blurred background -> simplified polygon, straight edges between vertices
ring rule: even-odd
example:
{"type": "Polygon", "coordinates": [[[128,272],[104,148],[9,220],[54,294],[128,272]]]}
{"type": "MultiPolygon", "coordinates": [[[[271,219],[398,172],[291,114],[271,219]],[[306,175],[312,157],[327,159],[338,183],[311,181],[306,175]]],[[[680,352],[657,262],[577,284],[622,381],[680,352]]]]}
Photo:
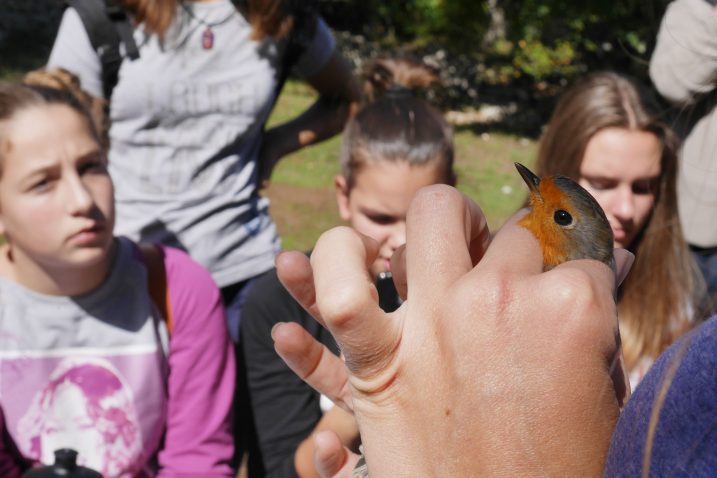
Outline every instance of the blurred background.
{"type": "MultiPolygon", "coordinates": [[[[568,0],[313,0],[333,30],[340,48],[358,71],[376,56],[410,55],[440,70],[443,86],[426,93],[456,128],[458,187],[478,201],[486,212],[491,227],[496,227],[523,202],[527,192],[512,164],[515,160],[532,166],[540,132],[548,118],[557,95],[573,79],[589,71],[613,68],[647,83],[647,66],[661,18],[669,0],[572,1],[568,0]]],[[[338,171],[339,137],[290,156],[279,165],[265,194],[272,198],[272,213],[279,226],[285,248],[309,249],[323,230],[339,223],[333,199],[333,177],[338,171]]],[[[45,63],[64,7],[63,0],[0,0],[0,79],[13,79],[45,63]]],[[[284,89],[270,121],[275,122],[294,116],[314,99],[311,90],[291,81],[284,89]]]]}

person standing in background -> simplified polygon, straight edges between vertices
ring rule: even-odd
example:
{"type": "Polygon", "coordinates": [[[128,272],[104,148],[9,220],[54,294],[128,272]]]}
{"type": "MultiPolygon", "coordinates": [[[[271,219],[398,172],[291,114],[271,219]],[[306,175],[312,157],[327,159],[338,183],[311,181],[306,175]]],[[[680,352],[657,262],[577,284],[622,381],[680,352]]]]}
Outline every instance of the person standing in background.
{"type": "Polygon", "coordinates": [[[360,92],[346,63],[338,52],[330,31],[318,14],[311,17],[313,23],[302,32],[304,49],[291,70],[319,92],[319,99],[301,115],[287,123],[265,130],[264,126],[273,106],[282,74],[282,61],[299,8],[287,0],[251,0],[236,3],[229,0],[170,0],[159,2],[148,0],[122,0],[118,3],[128,14],[139,55],[138,59],[123,58],[110,98],[104,90],[100,57],[93,47],[78,10],[66,9],[47,66],[64,68],[80,77],[82,87],[95,96],[104,96],[109,103],[109,169],[116,186],[117,234],[179,247],[209,269],[222,292],[227,310],[230,333],[236,341],[238,333],[238,308],[231,305],[249,279],[273,267],[274,257],[281,247],[275,226],[269,215],[268,199],[259,196],[259,188],[279,159],[289,153],[340,132],[360,92]]]}
{"type": "Polygon", "coordinates": [[[594,197],[606,214],[614,234],[614,247],[626,248],[636,256],[631,272],[617,292],[623,353],[633,389],[638,384],[658,355],[704,316],[699,306],[704,297],[704,285],[694,264],[682,233],[678,216],[676,191],[678,142],[674,133],[660,117],[655,102],[639,84],[622,75],[612,72],[596,72],[581,78],[561,95],[540,142],[536,171],[539,176],[564,175],[576,180],[594,197]]]}
{"type": "Polygon", "coordinates": [[[669,4],[660,27],[655,48],[650,61],[650,76],[658,92],[674,105],[677,111],[674,127],[683,138],[678,177],[678,197],[679,213],[686,239],[705,278],[711,300],[707,305],[714,312],[717,302],[717,0],[676,0],[669,4]]]}

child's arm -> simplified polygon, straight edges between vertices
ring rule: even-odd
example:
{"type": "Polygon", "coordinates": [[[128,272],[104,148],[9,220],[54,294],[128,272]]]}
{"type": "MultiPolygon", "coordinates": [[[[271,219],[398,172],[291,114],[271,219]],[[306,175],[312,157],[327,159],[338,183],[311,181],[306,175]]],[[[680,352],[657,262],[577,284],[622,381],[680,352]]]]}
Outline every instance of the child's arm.
{"type": "Polygon", "coordinates": [[[227,333],[221,296],[209,273],[181,251],[164,247],[166,273],[172,311],[173,329],[170,338],[167,421],[164,445],[158,454],[161,477],[178,476],[228,477],[234,475],[230,463],[233,452],[233,438],[231,432],[231,422],[235,377],[235,362],[233,349],[227,333]]]}

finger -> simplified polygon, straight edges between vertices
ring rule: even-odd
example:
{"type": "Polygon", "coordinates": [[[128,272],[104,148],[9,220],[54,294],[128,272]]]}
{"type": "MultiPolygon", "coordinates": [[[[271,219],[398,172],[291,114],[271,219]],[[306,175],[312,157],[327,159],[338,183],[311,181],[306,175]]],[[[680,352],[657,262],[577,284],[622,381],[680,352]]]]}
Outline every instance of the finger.
{"type": "Polygon", "coordinates": [[[316,340],[297,323],[278,323],[272,329],[271,333],[276,352],[293,371],[304,381],[320,393],[325,395],[344,410],[352,412],[352,405],[351,394],[349,389],[347,372],[344,362],[316,340]]]}
{"type": "Polygon", "coordinates": [[[635,260],[635,255],[625,249],[617,248],[614,251],[614,256],[616,263],[616,285],[619,287],[627,276],[635,260]]]}
{"type": "Polygon", "coordinates": [[[297,251],[281,252],[275,260],[278,278],[296,301],[310,314],[325,327],[326,325],[321,317],[319,310],[316,304],[316,299],[313,272],[309,259],[305,254],[297,251]]]}
{"type": "Polygon", "coordinates": [[[393,281],[399,296],[402,300],[406,300],[407,294],[406,267],[405,244],[397,248],[394,252],[391,259],[391,269],[393,281]]]}
{"type": "Polygon", "coordinates": [[[493,239],[478,268],[482,270],[490,269],[507,271],[525,274],[536,274],[543,271],[543,256],[538,241],[529,230],[518,224],[519,220],[526,214],[527,210],[521,210],[510,218],[500,229],[493,239]]]}
{"type": "Polygon", "coordinates": [[[398,340],[400,323],[392,319],[379,308],[377,290],[368,270],[369,265],[374,261],[378,253],[378,244],[373,240],[347,227],[338,227],[322,234],[311,257],[316,293],[316,302],[321,315],[332,334],[339,344],[351,373],[359,378],[365,378],[382,369],[385,362],[393,351],[398,340]]]}
{"type": "Polygon", "coordinates": [[[407,215],[406,230],[406,266],[408,297],[431,297],[422,291],[434,290],[439,291],[446,290],[460,277],[470,270],[482,256],[490,241],[490,236],[485,217],[479,206],[450,186],[442,185],[434,185],[419,190],[414,197],[407,215]]]}
{"type": "Polygon", "coordinates": [[[314,439],[315,446],[314,461],[317,470],[322,478],[350,478],[354,476],[353,471],[360,457],[343,446],[338,436],[333,432],[328,430],[317,433],[314,439]]]}

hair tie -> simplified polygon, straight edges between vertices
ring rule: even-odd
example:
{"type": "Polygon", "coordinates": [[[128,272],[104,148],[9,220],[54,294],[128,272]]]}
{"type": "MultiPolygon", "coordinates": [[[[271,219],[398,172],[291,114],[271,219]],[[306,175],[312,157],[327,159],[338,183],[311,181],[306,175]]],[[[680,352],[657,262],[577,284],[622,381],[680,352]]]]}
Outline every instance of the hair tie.
{"type": "Polygon", "coordinates": [[[413,97],[414,93],[413,89],[399,84],[393,84],[386,90],[385,97],[391,99],[401,99],[413,97]]]}

